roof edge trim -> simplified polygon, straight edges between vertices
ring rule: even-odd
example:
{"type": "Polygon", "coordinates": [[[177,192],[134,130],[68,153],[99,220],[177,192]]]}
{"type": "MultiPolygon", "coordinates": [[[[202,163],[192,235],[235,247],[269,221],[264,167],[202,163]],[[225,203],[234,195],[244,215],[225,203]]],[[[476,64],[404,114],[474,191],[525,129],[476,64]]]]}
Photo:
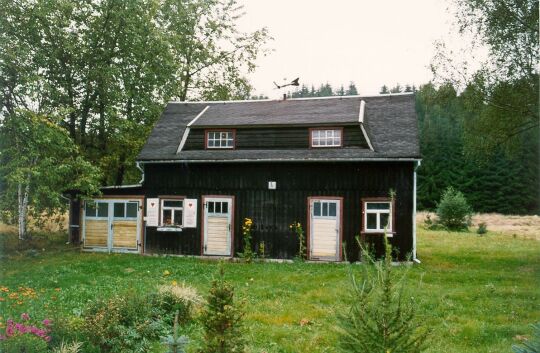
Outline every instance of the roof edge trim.
{"type": "MultiPolygon", "coordinates": [[[[294,101],[313,100],[336,99],[361,98],[371,98],[382,97],[399,96],[414,95],[414,92],[402,92],[400,93],[379,94],[367,95],[361,95],[339,96],[317,97],[289,98],[288,97],[286,101],[294,101]]],[[[284,101],[281,99],[262,99],[260,100],[239,100],[217,101],[170,101],[167,103],[190,104],[197,104],[220,103],[227,104],[238,103],[242,103],[271,102],[275,102],[284,101]]]]}
{"type": "Polygon", "coordinates": [[[190,130],[190,126],[200,118],[206,111],[209,107],[210,106],[206,106],[197,116],[188,123],[185,130],[176,153],[177,155],[182,150],[187,140],[190,130]]]}
{"type": "Polygon", "coordinates": [[[360,127],[365,139],[368,144],[369,147],[371,151],[375,151],[368,135],[367,132],[364,127],[363,123],[360,123],[360,127]]]}

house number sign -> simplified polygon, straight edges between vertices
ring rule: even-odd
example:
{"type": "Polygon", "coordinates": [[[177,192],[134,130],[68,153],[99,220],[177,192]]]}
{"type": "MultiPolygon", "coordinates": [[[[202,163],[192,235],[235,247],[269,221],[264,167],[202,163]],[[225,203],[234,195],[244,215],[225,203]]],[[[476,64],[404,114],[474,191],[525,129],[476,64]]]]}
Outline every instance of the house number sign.
{"type": "Polygon", "coordinates": [[[184,199],[183,226],[185,228],[195,228],[197,225],[197,199],[184,199]]]}

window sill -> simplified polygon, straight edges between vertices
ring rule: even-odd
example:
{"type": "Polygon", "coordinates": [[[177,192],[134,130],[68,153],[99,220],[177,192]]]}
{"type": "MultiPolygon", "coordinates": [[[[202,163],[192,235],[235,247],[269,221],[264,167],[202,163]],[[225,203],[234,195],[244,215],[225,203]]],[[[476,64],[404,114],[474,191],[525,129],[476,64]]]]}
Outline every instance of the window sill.
{"type": "Polygon", "coordinates": [[[378,231],[362,231],[361,234],[364,235],[382,235],[387,234],[385,235],[389,238],[393,237],[396,233],[397,232],[388,232],[380,231],[376,230],[378,231]]]}
{"type": "Polygon", "coordinates": [[[157,231],[160,232],[182,232],[183,228],[184,227],[179,227],[163,226],[159,226],[161,227],[157,227],[157,231]]]}

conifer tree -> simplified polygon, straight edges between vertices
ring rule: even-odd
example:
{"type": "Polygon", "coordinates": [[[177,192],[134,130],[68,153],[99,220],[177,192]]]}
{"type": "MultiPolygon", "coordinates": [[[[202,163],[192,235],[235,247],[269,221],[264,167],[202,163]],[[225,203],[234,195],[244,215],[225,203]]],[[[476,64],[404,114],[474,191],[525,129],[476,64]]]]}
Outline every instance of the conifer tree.
{"type": "Polygon", "coordinates": [[[418,353],[425,350],[425,343],[429,330],[423,329],[415,313],[414,299],[407,300],[403,298],[403,289],[404,278],[398,278],[392,264],[392,250],[384,236],[386,251],[383,261],[375,262],[365,250],[362,258],[368,259],[368,263],[362,267],[364,271],[362,281],[358,282],[355,276],[350,272],[351,281],[353,286],[353,303],[350,311],[339,318],[340,322],[339,351],[349,353],[386,353],[390,352],[401,353],[418,353]]]}
{"type": "Polygon", "coordinates": [[[236,305],[234,298],[234,289],[232,285],[224,279],[224,270],[223,265],[221,262],[219,265],[217,278],[212,281],[212,285],[207,300],[207,305],[202,315],[202,323],[204,330],[204,342],[203,347],[198,351],[201,353],[222,353],[243,352],[245,343],[242,334],[242,321],[243,313],[236,305]]]}

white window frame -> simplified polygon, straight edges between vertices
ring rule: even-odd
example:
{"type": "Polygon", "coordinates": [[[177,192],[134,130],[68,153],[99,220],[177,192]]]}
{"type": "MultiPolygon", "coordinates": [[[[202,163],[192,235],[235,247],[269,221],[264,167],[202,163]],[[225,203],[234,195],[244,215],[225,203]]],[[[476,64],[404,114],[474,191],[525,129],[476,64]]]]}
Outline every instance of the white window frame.
{"type": "Polygon", "coordinates": [[[362,202],[364,202],[363,209],[364,207],[364,232],[369,233],[382,233],[386,232],[388,237],[391,237],[393,233],[393,202],[390,200],[371,200],[362,202]],[[367,223],[368,214],[376,214],[376,229],[368,229],[368,221],[367,223]],[[373,203],[385,203],[389,205],[389,209],[368,209],[367,205],[373,203]],[[381,214],[388,214],[388,226],[386,229],[380,225],[381,218],[381,214]]]}
{"type": "Polygon", "coordinates": [[[184,205],[184,199],[178,198],[179,199],[173,198],[162,198],[164,199],[160,199],[160,219],[159,221],[160,227],[175,227],[173,228],[180,227],[178,228],[183,227],[184,205]],[[171,210],[171,223],[173,224],[164,224],[164,211],[166,210],[171,210]],[[174,213],[176,211],[182,211],[182,218],[179,225],[175,224],[174,213]],[[164,206],[164,203],[167,201],[179,202],[178,201],[182,202],[182,206],[181,207],[177,206],[164,206]]]}
{"type": "Polygon", "coordinates": [[[310,135],[311,147],[314,148],[343,147],[343,129],[339,128],[314,128],[310,130],[310,135]]]}
{"type": "Polygon", "coordinates": [[[206,149],[234,149],[235,145],[235,132],[232,130],[211,130],[206,132],[206,149]],[[211,140],[213,143],[211,147],[210,143],[211,140]],[[227,134],[224,138],[222,134],[227,134]],[[231,145],[227,145],[230,141],[231,145]]]}

